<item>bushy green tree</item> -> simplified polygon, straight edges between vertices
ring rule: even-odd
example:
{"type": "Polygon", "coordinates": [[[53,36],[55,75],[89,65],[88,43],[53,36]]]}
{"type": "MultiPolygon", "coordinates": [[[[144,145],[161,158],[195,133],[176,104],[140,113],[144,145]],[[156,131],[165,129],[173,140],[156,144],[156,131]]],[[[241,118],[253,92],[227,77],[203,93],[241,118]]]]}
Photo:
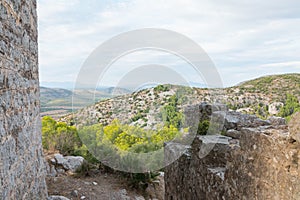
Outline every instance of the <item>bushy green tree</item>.
{"type": "Polygon", "coordinates": [[[165,126],[171,126],[171,125],[179,129],[182,124],[183,119],[183,115],[178,109],[178,99],[176,95],[174,95],[170,97],[169,100],[168,104],[163,107],[161,113],[163,121],[165,126]]]}
{"type": "Polygon", "coordinates": [[[61,154],[68,155],[73,155],[76,149],[82,146],[81,141],[78,135],[77,129],[73,126],[69,126],[64,122],[57,122],[52,118],[48,116],[46,116],[42,118],[42,144],[44,149],[51,150],[58,150],[61,154]]]}
{"type": "Polygon", "coordinates": [[[289,121],[290,117],[295,113],[300,111],[300,105],[298,100],[295,96],[291,94],[287,94],[286,96],[286,100],[283,107],[280,110],[278,114],[280,117],[284,117],[285,118],[289,121]]]}
{"type": "Polygon", "coordinates": [[[169,91],[171,87],[169,86],[171,85],[159,85],[155,87],[154,90],[154,91],[159,92],[164,92],[169,91]]]}

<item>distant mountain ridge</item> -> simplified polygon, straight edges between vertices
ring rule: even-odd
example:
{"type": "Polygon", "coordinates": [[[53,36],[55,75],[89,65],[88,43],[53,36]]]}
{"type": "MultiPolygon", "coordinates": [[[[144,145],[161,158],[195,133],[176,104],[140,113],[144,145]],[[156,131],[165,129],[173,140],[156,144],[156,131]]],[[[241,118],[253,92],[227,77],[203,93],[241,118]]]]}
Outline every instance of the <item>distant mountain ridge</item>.
{"type": "Polygon", "coordinates": [[[42,116],[49,115],[55,118],[58,118],[86,105],[84,104],[89,101],[93,97],[95,102],[106,99],[113,98],[111,97],[127,94],[131,92],[128,89],[110,87],[98,89],[97,90],[91,89],[79,89],[75,91],[66,89],[58,88],[49,88],[41,86],[40,89],[41,113],[42,116]],[[71,99],[75,97],[76,101],[74,103],[71,99]]]}
{"type": "Polygon", "coordinates": [[[72,91],[66,89],[58,88],[52,88],[40,87],[40,90],[41,102],[46,103],[48,103],[45,101],[50,101],[59,98],[67,98],[72,96],[72,91]]]}

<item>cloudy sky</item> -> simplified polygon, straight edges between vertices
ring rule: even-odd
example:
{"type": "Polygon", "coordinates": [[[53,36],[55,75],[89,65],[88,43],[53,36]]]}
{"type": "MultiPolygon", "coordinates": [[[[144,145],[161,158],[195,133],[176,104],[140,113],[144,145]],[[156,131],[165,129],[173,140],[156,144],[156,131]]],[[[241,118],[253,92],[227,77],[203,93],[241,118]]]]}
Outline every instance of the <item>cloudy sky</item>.
{"type": "MultiPolygon", "coordinates": [[[[62,87],[75,82],[81,66],[94,49],[110,38],[124,32],[144,28],[161,28],[171,30],[183,34],[198,43],[206,52],[214,63],[223,81],[224,86],[230,86],[246,80],[264,75],[272,74],[300,72],[300,1],[294,0],[251,1],[235,0],[154,0],[150,1],[142,0],[80,0],[58,0],[54,1],[44,0],[38,0],[39,32],[39,44],[40,80],[42,85],[62,87]]],[[[113,85],[116,80],[121,79],[124,74],[117,73],[118,66],[128,69],[132,66],[151,64],[171,65],[175,63],[183,69],[187,68],[187,63],[181,62],[174,56],[153,51],[145,51],[131,54],[117,61],[114,68],[106,77],[104,84],[113,85]]],[[[195,77],[189,81],[202,83],[195,77]]],[[[189,70],[181,70],[188,74],[189,70]]]]}

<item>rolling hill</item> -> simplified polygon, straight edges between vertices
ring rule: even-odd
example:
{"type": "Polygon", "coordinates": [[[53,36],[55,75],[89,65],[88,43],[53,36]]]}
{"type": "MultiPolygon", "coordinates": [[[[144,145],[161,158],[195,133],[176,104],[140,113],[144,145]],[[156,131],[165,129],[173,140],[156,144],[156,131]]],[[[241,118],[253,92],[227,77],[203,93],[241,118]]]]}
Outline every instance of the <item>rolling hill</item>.
{"type": "Polygon", "coordinates": [[[218,102],[226,104],[231,109],[250,114],[255,114],[262,118],[266,118],[272,115],[277,115],[280,109],[284,105],[287,94],[292,94],[300,100],[300,74],[285,74],[279,75],[267,76],[245,82],[237,86],[221,89],[190,88],[181,86],[167,85],[163,85],[116,97],[100,101],[92,105],[78,111],[71,115],[65,116],[60,120],[67,121],[75,121],[81,124],[87,124],[100,123],[105,125],[109,124],[115,119],[121,120],[121,122],[148,128],[152,128],[159,124],[163,123],[164,117],[162,112],[165,107],[170,106],[171,103],[176,105],[178,112],[182,111],[185,106],[202,102],[218,102]]]}
{"type": "Polygon", "coordinates": [[[92,97],[94,102],[106,99],[112,98],[112,97],[129,93],[131,92],[127,90],[120,88],[113,88],[113,87],[97,89],[96,90],[92,89],[78,89],[75,91],[59,88],[54,88],[40,87],[41,114],[42,116],[49,115],[57,119],[71,112],[86,106],[86,102],[90,102],[92,97]],[[72,101],[72,98],[76,99],[76,101],[72,101]]]}

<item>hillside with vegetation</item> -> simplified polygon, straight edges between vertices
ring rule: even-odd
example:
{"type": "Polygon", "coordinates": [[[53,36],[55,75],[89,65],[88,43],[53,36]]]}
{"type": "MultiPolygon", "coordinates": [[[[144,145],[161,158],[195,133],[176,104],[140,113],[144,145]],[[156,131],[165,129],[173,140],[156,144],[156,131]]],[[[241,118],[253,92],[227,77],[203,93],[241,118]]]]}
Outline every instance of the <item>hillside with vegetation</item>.
{"type": "Polygon", "coordinates": [[[300,96],[300,74],[285,74],[281,75],[275,75],[267,76],[248,81],[241,84],[235,87],[241,89],[239,90],[255,93],[262,93],[269,96],[274,100],[283,100],[282,94],[284,94],[289,93],[298,97],[300,96]]]}
{"type": "MultiPolygon", "coordinates": [[[[226,95],[224,101],[228,106],[231,109],[235,110],[249,114],[254,114],[262,118],[267,118],[270,116],[276,116],[287,117],[287,114],[280,113],[280,110],[287,104],[291,104],[295,103],[297,104],[300,100],[300,74],[285,74],[281,75],[277,75],[267,76],[248,81],[234,87],[226,88],[225,90],[226,95]]],[[[291,111],[292,114],[296,111],[291,111]]]]}
{"type": "MultiPolygon", "coordinates": [[[[69,139],[73,137],[60,134],[68,132],[73,135],[82,139],[84,144],[102,149],[105,148],[107,152],[113,152],[113,149],[118,149],[119,152],[146,152],[156,150],[163,147],[163,142],[183,134],[182,128],[189,128],[184,126],[184,118],[183,110],[187,106],[204,102],[216,102],[226,104],[229,109],[249,114],[253,114],[263,119],[273,116],[283,117],[289,120],[291,115],[300,110],[300,74],[287,74],[263,77],[253,80],[245,82],[237,86],[223,89],[191,88],[182,86],[168,85],[160,85],[154,88],[145,89],[134,93],[100,101],[93,105],[84,108],[72,114],[62,117],[56,125],[54,120],[47,118],[43,118],[44,127],[53,127],[47,130],[43,129],[43,136],[47,140],[55,140],[50,142],[53,149],[58,149],[63,152],[66,152],[65,147],[58,143],[62,141],[77,141],[77,139],[69,139]],[[103,141],[109,141],[109,146],[103,141]],[[54,137],[55,134],[61,135],[58,137],[54,137]],[[75,127],[75,131],[70,127],[75,127]]],[[[68,153],[75,154],[81,154],[88,157],[88,148],[77,144],[71,150],[67,146],[68,153]]],[[[197,133],[205,134],[205,129],[209,126],[208,122],[202,122],[199,126],[201,130],[197,133]]],[[[49,145],[44,143],[44,147],[49,149],[49,145]]]]}
{"type": "MultiPolygon", "coordinates": [[[[245,82],[237,86],[223,89],[191,88],[182,86],[168,85],[160,85],[156,87],[142,90],[137,92],[100,101],[93,105],[84,108],[72,114],[67,115],[61,118],[58,122],[48,117],[43,118],[43,137],[47,142],[43,143],[45,149],[58,149],[65,154],[83,154],[87,157],[87,147],[77,142],[71,141],[79,141],[76,138],[80,136],[84,143],[94,147],[101,146],[109,152],[113,149],[117,149],[121,152],[127,151],[136,152],[147,152],[162,148],[163,142],[184,134],[183,128],[189,128],[184,126],[185,117],[183,111],[187,106],[204,102],[216,102],[226,104],[229,109],[249,114],[253,114],[263,119],[267,119],[271,116],[276,116],[285,118],[289,121],[291,115],[296,112],[300,111],[300,74],[287,74],[281,75],[267,76],[245,82]],[[69,141],[73,143],[73,149],[69,147],[62,147],[61,141],[69,141]],[[104,141],[109,141],[110,145],[104,145],[104,141]],[[87,132],[92,133],[88,136],[87,132]],[[94,144],[95,140],[99,142],[94,144]],[[74,135],[75,139],[71,139],[74,135]]],[[[205,134],[206,131],[200,131],[207,128],[209,124],[198,124],[202,128],[198,133],[205,134]]]]}
{"type": "Polygon", "coordinates": [[[186,106],[203,102],[219,102],[227,105],[229,109],[236,110],[244,113],[257,115],[261,118],[265,119],[271,116],[278,116],[287,117],[288,113],[284,114],[280,112],[287,103],[291,104],[299,102],[300,96],[300,74],[286,74],[284,75],[278,75],[268,76],[245,82],[237,86],[223,89],[214,89],[192,88],[181,86],[167,85],[163,85],[110,99],[101,101],[93,105],[80,110],[71,115],[62,118],[63,121],[70,122],[74,122],[78,124],[92,124],[99,123],[103,125],[109,125],[113,120],[117,119],[123,123],[148,128],[152,128],[159,124],[163,124],[166,118],[166,113],[173,115],[170,110],[172,105],[176,105],[176,110],[181,111],[186,106]]]}
{"type": "MultiPolygon", "coordinates": [[[[140,171],[136,174],[128,173],[120,173],[128,178],[133,187],[143,189],[160,174],[157,171],[163,162],[163,150],[164,142],[174,140],[182,140],[188,132],[188,128],[184,124],[185,118],[183,111],[190,105],[206,102],[215,102],[225,104],[232,110],[255,115],[264,119],[274,116],[284,117],[289,121],[292,114],[300,111],[300,74],[288,74],[263,77],[243,83],[237,86],[223,89],[194,88],[172,85],[162,85],[128,94],[100,101],[61,118],[57,121],[47,116],[42,118],[43,126],[42,132],[43,140],[43,148],[48,151],[58,151],[64,155],[71,155],[82,156],[89,162],[88,167],[83,169],[84,173],[88,169],[110,166],[114,166],[116,170],[126,166],[128,171],[140,171]],[[139,161],[143,158],[144,153],[152,153],[147,157],[149,165],[138,165],[139,161]],[[114,163],[105,163],[112,160],[114,163]],[[143,172],[149,170],[150,174],[143,172]],[[149,169],[157,169],[153,171],[149,169]]],[[[197,134],[203,135],[207,133],[210,122],[206,120],[198,123],[197,134]]]]}

